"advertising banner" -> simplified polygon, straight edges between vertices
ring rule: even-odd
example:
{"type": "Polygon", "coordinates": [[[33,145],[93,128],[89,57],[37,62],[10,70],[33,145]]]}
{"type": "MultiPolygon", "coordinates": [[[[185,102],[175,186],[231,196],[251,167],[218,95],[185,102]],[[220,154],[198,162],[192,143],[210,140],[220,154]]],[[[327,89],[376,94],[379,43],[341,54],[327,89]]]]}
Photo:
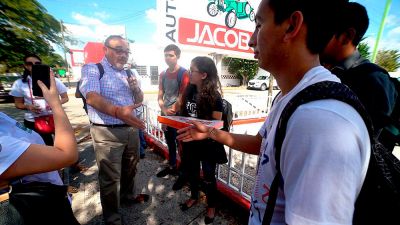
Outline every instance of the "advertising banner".
{"type": "Polygon", "coordinates": [[[158,34],[160,38],[159,43],[160,47],[173,43],[185,50],[193,50],[198,52],[223,54],[234,57],[245,58],[253,58],[253,50],[248,46],[248,42],[255,28],[255,14],[261,0],[161,0],[157,0],[157,9],[159,17],[159,22],[157,26],[158,34]]]}

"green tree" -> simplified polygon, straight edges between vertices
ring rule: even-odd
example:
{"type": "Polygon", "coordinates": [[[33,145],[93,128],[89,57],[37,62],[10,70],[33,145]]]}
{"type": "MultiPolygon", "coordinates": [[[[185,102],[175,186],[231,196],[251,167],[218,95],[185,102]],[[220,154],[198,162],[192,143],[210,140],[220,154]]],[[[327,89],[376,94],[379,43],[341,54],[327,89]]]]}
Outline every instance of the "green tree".
{"type": "Polygon", "coordinates": [[[393,72],[400,68],[400,63],[399,58],[400,60],[400,55],[399,50],[379,50],[377,54],[376,60],[376,64],[377,64],[384,68],[389,72],[393,72]]]}
{"type": "Polygon", "coordinates": [[[66,68],[65,64],[65,60],[64,59],[61,55],[57,54],[53,54],[51,55],[45,55],[42,57],[41,58],[44,64],[46,64],[53,68],[57,67],[61,67],[66,68]]]}
{"type": "Polygon", "coordinates": [[[1,69],[7,71],[15,71],[21,69],[22,59],[25,54],[32,53],[38,54],[44,59],[48,58],[50,60],[43,60],[46,62],[57,62],[60,56],[55,53],[51,43],[62,46],[61,43],[60,24],[52,15],[48,14],[46,9],[39,3],[35,0],[2,0],[0,3],[0,61],[1,69]]]}
{"type": "Polygon", "coordinates": [[[237,58],[225,57],[223,60],[223,62],[228,68],[229,73],[233,74],[239,77],[240,77],[242,85],[247,85],[247,82],[256,75],[259,67],[257,61],[253,60],[241,59],[237,58]]]}
{"type": "Polygon", "coordinates": [[[370,59],[370,51],[369,53],[370,48],[366,42],[360,42],[358,46],[357,46],[359,53],[360,51],[361,56],[367,59],[370,59]]]}

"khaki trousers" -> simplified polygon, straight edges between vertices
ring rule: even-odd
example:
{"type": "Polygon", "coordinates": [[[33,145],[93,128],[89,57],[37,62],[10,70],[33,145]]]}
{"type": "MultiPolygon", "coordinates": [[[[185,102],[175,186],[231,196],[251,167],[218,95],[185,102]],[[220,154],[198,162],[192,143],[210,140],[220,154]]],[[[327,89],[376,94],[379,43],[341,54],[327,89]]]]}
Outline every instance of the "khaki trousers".
{"type": "Polygon", "coordinates": [[[120,204],[120,200],[124,198],[135,198],[135,176],[137,168],[136,167],[139,160],[139,137],[137,128],[129,127],[120,127],[112,128],[92,125],[90,131],[92,138],[99,172],[98,176],[100,188],[100,195],[103,212],[103,217],[107,225],[122,225],[122,220],[119,212],[120,204]]]}

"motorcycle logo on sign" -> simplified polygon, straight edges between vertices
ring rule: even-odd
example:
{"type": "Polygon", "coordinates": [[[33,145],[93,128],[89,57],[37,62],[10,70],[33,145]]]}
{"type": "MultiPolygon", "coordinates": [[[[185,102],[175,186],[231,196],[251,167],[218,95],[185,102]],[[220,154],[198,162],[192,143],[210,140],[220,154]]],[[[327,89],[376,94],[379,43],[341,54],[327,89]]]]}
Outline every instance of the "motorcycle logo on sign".
{"type": "Polygon", "coordinates": [[[251,6],[248,1],[238,0],[208,0],[210,1],[208,5],[207,6],[207,11],[210,16],[215,17],[219,12],[226,13],[225,20],[225,25],[230,28],[232,28],[236,25],[237,19],[245,19],[249,18],[252,23],[255,19],[255,14],[254,10],[251,6]]]}

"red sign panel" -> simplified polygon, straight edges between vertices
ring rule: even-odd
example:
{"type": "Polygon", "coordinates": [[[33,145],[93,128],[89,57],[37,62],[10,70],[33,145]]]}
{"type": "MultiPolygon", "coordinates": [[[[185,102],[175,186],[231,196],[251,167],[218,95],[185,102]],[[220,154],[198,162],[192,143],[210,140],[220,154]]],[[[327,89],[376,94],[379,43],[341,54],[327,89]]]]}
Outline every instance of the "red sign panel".
{"type": "Polygon", "coordinates": [[[179,20],[179,32],[178,39],[179,43],[187,45],[200,46],[243,52],[249,53],[253,53],[253,49],[248,46],[248,43],[252,34],[252,33],[247,31],[236,29],[230,29],[225,26],[222,26],[202,21],[199,21],[181,17],[179,20]]]}
{"type": "Polygon", "coordinates": [[[86,64],[89,63],[97,63],[101,61],[105,54],[103,47],[104,47],[102,43],[94,42],[89,42],[85,45],[84,50],[84,59],[86,64]]]}

